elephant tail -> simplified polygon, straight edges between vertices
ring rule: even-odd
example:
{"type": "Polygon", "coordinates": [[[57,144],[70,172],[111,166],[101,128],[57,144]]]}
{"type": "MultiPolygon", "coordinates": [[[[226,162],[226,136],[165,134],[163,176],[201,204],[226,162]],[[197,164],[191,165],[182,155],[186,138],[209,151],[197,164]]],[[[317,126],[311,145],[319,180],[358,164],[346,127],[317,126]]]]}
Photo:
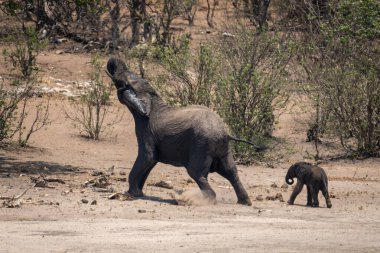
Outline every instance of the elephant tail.
{"type": "Polygon", "coordinates": [[[229,139],[234,141],[241,142],[248,144],[252,146],[253,146],[253,147],[256,152],[260,152],[264,151],[269,148],[265,146],[258,146],[255,144],[249,141],[241,139],[231,136],[229,136],[229,139]]]}

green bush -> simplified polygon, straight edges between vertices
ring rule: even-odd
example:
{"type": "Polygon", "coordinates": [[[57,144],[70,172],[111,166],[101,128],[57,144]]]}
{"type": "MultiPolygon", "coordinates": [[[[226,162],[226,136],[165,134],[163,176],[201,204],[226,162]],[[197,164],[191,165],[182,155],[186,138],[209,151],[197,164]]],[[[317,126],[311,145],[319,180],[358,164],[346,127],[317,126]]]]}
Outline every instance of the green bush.
{"type": "MultiPolygon", "coordinates": [[[[309,77],[309,82],[306,91],[315,103],[316,116],[313,125],[317,126],[317,132],[329,134],[333,138],[338,138],[342,147],[350,154],[356,156],[380,156],[380,68],[379,64],[380,54],[380,14],[380,2],[371,0],[362,1],[344,0],[337,5],[328,21],[321,23],[319,36],[309,35],[306,54],[302,61],[309,77]]],[[[304,50],[301,54],[305,54],[304,50]]]]}
{"type": "Polygon", "coordinates": [[[5,39],[15,47],[13,48],[3,49],[3,54],[6,59],[6,61],[12,64],[13,68],[24,80],[31,79],[35,76],[32,76],[38,72],[38,68],[36,62],[37,57],[41,51],[47,46],[47,40],[42,40],[38,38],[38,35],[35,29],[31,27],[23,27],[22,32],[15,36],[11,36],[5,39]]]}
{"type": "Polygon", "coordinates": [[[174,104],[184,106],[193,104],[204,105],[211,108],[215,107],[215,96],[211,95],[216,92],[215,88],[218,81],[218,67],[220,63],[220,58],[214,48],[210,45],[201,44],[194,56],[190,54],[189,39],[183,38],[183,40],[178,48],[165,47],[160,49],[158,56],[161,64],[170,74],[170,79],[176,83],[172,85],[162,84],[162,80],[168,80],[169,76],[161,75],[159,76],[160,82],[155,82],[157,88],[165,97],[170,104],[174,104]]]}
{"type": "MultiPolygon", "coordinates": [[[[66,116],[73,121],[75,127],[86,137],[98,141],[102,133],[106,130],[105,119],[111,113],[109,105],[110,99],[111,86],[107,85],[103,82],[102,75],[103,67],[98,55],[94,55],[91,60],[92,70],[89,76],[91,79],[88,86],[84,86],[82,95],[78,98],[71,98],[72,105],[73,109],[73,113],[66,112],[66,116]]],[[[109,126],[120,121],[122,115],[117,114],[108,125],[109,126]]]]}
{"type": "Polygon", "coordinates": [[[13,74],[11,81],[4,84],[8,78],[3,79],[3,82],[0,86],[0,141],[12,139],[17,133],[17,144],[23,147],[27,146],[29,140],[33,133],[38,131],[50,123],[49,118],[49,103],[37,103],[34,116],[30,114],[30,102],[36,94],[36,87],[37,75],[39,70],[36,61],[38,55],[46,45],[46,41],[38,38],[37,33],[34,29],[23,25],[21,30],[17,31],[15,36],[10,36],[5,39],[12,45],[4,49],[3,52],[7,69],[13,74]],[[31,118],[30,125],[26,124],[26,118],[31,118]]]}
{"type": "MultiPolygon", "coordinates": [[[[274,34],[262,32],[256,35],[253,31],[242,28],[236,27],[233,30],[234,37],[227,37],[220,42],[219,47],[223,57],[221,64],[223,67],[221,74],[221,80],[218,84],[217,92],[218,98],[218,110],[228,125],[235,136],[252,141],[259,144],[263,144],[268,141],[271,136],[275,124],[274,110],[288,99],[282,85],[286,74],[286,67],[291,55],[290,47],[286,44],[282,38],[274,34]]],[[[252,160],[254,154],[252,147],[241,143],[234,143],[234,149],[237,157],[242,162],[248,162],[252,160]]]]}
{"type": "MultiPolygon", "coordinates": [[[[265,143],[271,135],[275,121],[273,111],[280,104],[285,101],[286,95],[280,92],[282,78],[285,73],[285,68],[290,58],[290,52],[281,38],[272,34],[263,33],[257,34],[245,29],[234,27],[234,37],[221,38],[220,43],[201,44],[198,50],[192,55],[187,40],[183,41],[182,46],[175,49],[166,47],[160,50],[159,58],[163,67],[168,71],[169,75],[161,75],[155,79],[155,86],[169,103],[184,106],[192,104],[204,105],[218,112],[229,126],[232,135],[261,144],[265,143]]],[[[234,143],[233,148],[237,159],[242,163],[248,163],[252,161],[255,155],[253,148],[246,144],[234,143]]]]}

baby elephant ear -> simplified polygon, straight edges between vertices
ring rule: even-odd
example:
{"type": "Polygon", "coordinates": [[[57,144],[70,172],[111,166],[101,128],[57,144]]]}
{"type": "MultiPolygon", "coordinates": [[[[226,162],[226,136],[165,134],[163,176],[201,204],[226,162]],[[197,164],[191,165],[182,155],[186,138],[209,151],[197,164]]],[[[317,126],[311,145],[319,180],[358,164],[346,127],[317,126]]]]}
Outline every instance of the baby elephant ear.
{"type": "Polygon", "coordinates": [[[127,89],[122,89],[118,91],[118,96],[120,101],[124,104],[131,107],[133,110],[137,111],[140,115],[148,117],[150,113],[150,101],[142,101],[147,99],[143,99],[143,100],[138,97],[135,92],[131,89],[125,88],[127,89]]]}

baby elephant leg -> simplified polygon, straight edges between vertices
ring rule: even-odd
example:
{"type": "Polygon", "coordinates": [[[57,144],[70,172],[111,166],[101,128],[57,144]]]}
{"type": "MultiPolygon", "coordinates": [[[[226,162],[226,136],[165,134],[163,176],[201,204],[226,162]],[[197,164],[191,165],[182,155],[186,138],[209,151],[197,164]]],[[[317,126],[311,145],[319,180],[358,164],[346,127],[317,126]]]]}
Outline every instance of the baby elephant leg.
{"type": "Polygon", "coordinates": [[[312,206],[312,197],[310,187],[311,186],[307,185],[307,202],[306,206],[312,206]]]}
{"type": "Polygon", "coordinates": [[[326,204],[327,208],[331,208],[332,206],[328,191],[326,187],[322,187],[322,193],[326,201],[326,204]]]}
{"type": "Polygon", "coordinates": [[[302,184],[300,180],[297,180],[297,183],[290,197],[290,198],[287,203],[290,205],[293,205],[295,200],[295,199],[302,190],[303,186],[303,182],[302,184]]]}
{"type": "Polygon", "coordinates": [[[311,184],[310,187],[311,194],[313,202],[312,205],[312,207],[319,207],[319,202],[318,197],[319,187],[314,186],[316,185],[311,184]]]}

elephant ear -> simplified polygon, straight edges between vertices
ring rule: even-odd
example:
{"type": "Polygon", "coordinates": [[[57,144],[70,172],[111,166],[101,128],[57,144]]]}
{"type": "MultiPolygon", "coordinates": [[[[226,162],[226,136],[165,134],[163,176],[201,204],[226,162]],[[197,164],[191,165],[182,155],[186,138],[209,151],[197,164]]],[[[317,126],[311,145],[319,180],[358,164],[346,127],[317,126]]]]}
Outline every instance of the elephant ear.
{"type": "Polygon", "coordinates": [[[149,95],[142,96],[138,96],[134,90],[129,86],[130,87],[127,86],[118,90],[118,97],[120,102],[128,106],[133,110],[137,111],[140,115],[149,117],[151,109],[151,105],[149,95]]]}
{"type": "Polygon", "coordinates": [[[297,178],[299,178],[303,179],[305,176],[308,170],[310,170],[311,166],[311,164],[309,163],[304,162],[300,162],[295,165],[296,166],[296,170],[297,178]]]}

